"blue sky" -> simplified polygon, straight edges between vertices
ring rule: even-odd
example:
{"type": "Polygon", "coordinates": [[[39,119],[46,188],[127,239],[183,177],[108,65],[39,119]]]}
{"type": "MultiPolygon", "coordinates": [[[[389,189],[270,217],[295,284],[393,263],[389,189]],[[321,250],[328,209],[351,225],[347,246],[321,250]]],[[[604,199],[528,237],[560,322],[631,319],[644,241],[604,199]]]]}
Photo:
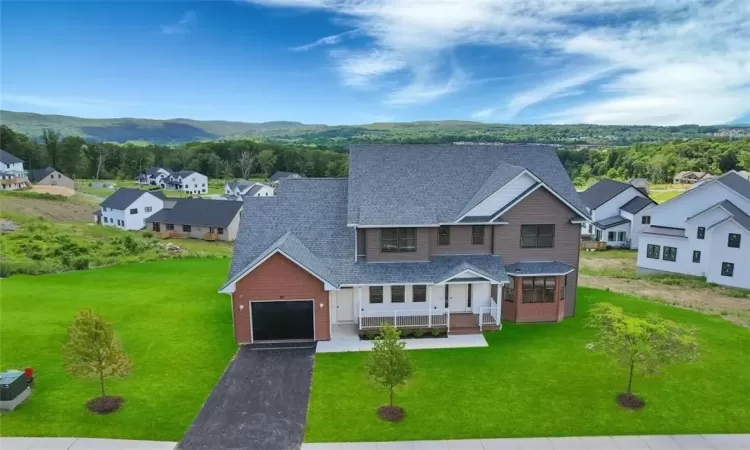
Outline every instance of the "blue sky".
{"type": "Polygon", "coordinates": [[[188,118],[250,121],[293,120],[309,123],[352,124],[373,122],[458,119],[509,123],[710,124],[750,122],[750,1],[737,0],[430,0],[255,0],[251,1],[72,2],[2,1],[0,32],[2,53],[0,103],[3,109],[94,117],[188,118]]]}

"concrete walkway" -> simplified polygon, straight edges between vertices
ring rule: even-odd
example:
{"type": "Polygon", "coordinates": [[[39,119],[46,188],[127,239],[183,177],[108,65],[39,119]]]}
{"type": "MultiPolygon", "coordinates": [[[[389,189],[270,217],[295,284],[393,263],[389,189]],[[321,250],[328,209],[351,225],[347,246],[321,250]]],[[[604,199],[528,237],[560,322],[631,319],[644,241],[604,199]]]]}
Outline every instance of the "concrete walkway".
{"type": "Polygon", "coordinates": [[[696,435],[584,437],[541,438],[492,439],[470,440],[414,441],[369,443],[337,443],[303,444],[301,450],[731,450],[750,449],[750,434],[725,435],[696,435]]]}
{"type": "MultiPolygon", "coordinates": [[[[413,350],[436,349],[457,348],[488,347],[488,343],[482,334],[475,334],[471,335],[451,335],[447,337],[439,338],[402,339],[406,344],[406,350],[413,350]]],[[[318,341],[316,353],[331,353],[344,352],[371,351],[373,347],[373,341],[361,340],[357,339],[339,339],[328,341],[318,341]]]]}
{"type": "Polygon", "coordinates": [[[5,450],[173,450],[177,442],[127,440],[83,438],[0,438],[0,449],[5,450]]]}

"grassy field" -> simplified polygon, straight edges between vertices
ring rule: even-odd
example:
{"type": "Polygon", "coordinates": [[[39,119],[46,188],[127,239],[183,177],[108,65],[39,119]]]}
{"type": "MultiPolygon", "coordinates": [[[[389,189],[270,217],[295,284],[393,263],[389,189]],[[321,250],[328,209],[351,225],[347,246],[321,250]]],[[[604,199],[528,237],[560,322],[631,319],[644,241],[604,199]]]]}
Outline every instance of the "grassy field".
{"type": "Polygon", "coordinates": [[[83,195],[77,194],[71,197],[66,197],[54,195],[42,195],[28,191],[0,191],[0,213],[7,213],[30,217],[41,217],[59,222],[93,222],[93,213],[98,207],[98,203],[93,199],[83,195]]]}
{"type": "MultiPolygon", "coordinates": [[[[120,230],[113,227],[99,226],[89,223],[66,223],[4,212],[0,212],[0,218],[12,221],[17,227],[16,231],[0,234],[0,256],[3,262],[0,268],[0,274],[9,275],[17,273],[32,274],[51,273],[120,264],[186,257],[230,257],[232,252],[232,243],[222,242],[210,242],[194,239],[159,240],[153,233],[120,230]],[[175,252],[167,248],[169,244],[179,246],[183,251],[175,252]]],[[[49,201],[49,204],[63,209],[69,202],[49,201]]]]}
{"type": "Polygon", "coordinates": [[[231,314],[227,297],[215,292],[228,271],[228,260],[203,259],[168,261],[120,266],[80,272],[38,276],[16,276],[0,281],[0,308],[0,370],[33,367],[36,372],[36,388],[31,398],[14,412],[0,416],[0,436],[74,436],[160,440],[179,440],[214,386],[235,350],[232,337],[231,314]],[[77,311],[83,308],[91,308],[112,322],[133,364],[133,370],[128,378],[108,382],[109,393],[125,397],[124,409],[110,415],[100,416],[88,412],[84,405],[87,400],[98,395],[98,381],[73,378],[64,372],[61,362],[61,348],[66,338],[66,330],[77,311]]]}
{"type": "MultiPolygon", "coordinates": [[[[148,190],[154,186],[140,185],[132,180],[96,180],[82,179],[78,181],[78,188],[80,191],[101,197],[106,197],[112,194],[117,188],[124,187],[148,190]],[[101,188],[94,187],[90,184],[97,183],[101,183],[103,182],[115,184],[115,189],[101,188]]],[[[208,188],[208,195],[224,194],[224,180],[210,180],[208,188]]],[[[174,190],[163,190],[164,194],[170,197],[187,197],[187,194],[174,190]]]]}
{"type": "Polygon", "coordinates": [[[374,410],[387,402],[387,392],[368,381],[363,374],[364,353],[320,354],[316,356],[305,441],[313,442],[336,441],[371,441],[543,436],[620,435],[626,434],[750,433],[750,374],[744,361],[750,360],[750,331],[726,322],[718,318],[599,290],[583,288],[579,290],[577,315],[558,324],[504,324],[503,331],[485,334],[490,348],[413,351],[409,353],[415,368],[415,377],[404,387],[397,389],[396,402],[406,410],[406,419],[397,425],[378,420],[374,410]],[[613,365],[607,357],[587,350],[585,345],[593,339],[593,332],[583,326],[589,306],[601,300],[620,305],[633,314],[655,312],[665,317],[698,327],[702,358],[697,363],[668,367],[659,378],[635,378],[633,389],[647,401],[646,407],[638,412],[625,411],[615,404],[615,395],[627,387],[627,370],[613,365]]]}

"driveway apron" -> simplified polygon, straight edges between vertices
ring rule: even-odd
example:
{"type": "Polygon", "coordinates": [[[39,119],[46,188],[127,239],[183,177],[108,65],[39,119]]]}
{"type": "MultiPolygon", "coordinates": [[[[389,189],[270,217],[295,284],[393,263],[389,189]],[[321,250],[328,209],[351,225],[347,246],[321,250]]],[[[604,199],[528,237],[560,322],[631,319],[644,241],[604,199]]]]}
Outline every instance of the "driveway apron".
{"type": "Polygon", "coordinates": [[[299,449],[302,443],[309,397],[315,345],[303,348],[281,348],[262,349],[242,346],[178,446],[181,450],[215,449],[282,450],[299,449]]]}

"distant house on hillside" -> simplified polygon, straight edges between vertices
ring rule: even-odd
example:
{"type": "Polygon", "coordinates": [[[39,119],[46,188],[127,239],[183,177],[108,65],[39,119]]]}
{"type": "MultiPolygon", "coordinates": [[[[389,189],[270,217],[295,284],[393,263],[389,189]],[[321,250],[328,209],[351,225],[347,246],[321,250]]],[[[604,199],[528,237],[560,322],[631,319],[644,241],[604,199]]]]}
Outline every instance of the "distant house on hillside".
{"type": "Polygon", "coordinates": [[[5,151],[0,149],[0,189],[5,190],[16,190],[30,187],[27,174],[23,167],[24,163],[21,159],[5,151]]]}
{"type": "Polygon", "coordinates": [[[304,176],[296,173],[291,172],[277,171],[272,175],[270,179],[270,183],[272,187],[277,188],[281,180],[286,179],[291,179],[304,178],[304,176]]]}
{"type": "Polygon", "coordinates": [[[681,171],[674,176],[673,181],[674,184],[692,184],[709,179],[714,178],[714,176],[707,172],[689,171],[681,171]]]}
{"type": "Polygon", "coordinates": [[[168,169],[157,167],[152,167],[148,169],[147,168],[146,172],[136,177],[136,182],[139,184],[144,184],[156,186],[159,186],[163,178],[168,177],[172,172],[168,169]]]}
{"type": "Polygon", "coordinates": [[[274,195],[274,189],[261,183],[258,183],[242,180],[234,182],[226,182],[224,188],[224,197],[229,200],[233,200],[242,201],[246,197],[258,196],[262,197],[274,195]]]}
{"type": "Polygon", "coordinates": [[[606,242],[607,247],[622,247],[634,249],[638,246],[639,232],[650,224],[649,210],[657,204],[641,189],[631,184],[609,179],[604,179],[599,181],[580,194],[580,198],[587,208],[593,220],[583,225],[582,236],[600,242],[606,242]]]}
{"type": "Polygon", "coordinates": [[[189,198],[191,199],[178,199],[171,209],[163,209],[146,219],[146,223],[150,224],[149,228],[155,232],[162,233],[169,233],[178,237],[186,237],[213,240],[235,241],[237,235],[243,203],[236,201],[189,198]]]}
{"type": "Polygon", "coordinates": [[[151,167],[136,178],[136,183],[158,186],[164,189],[181,191],[187,194],[204,194],[208,192],[208,180],[207,176],[191,170],[172,171],[168,169],[160,167],[151,167]]]}
{"type": "Polygon", "coordinates": [[[44,169],[36,169],[28,171],[28,177],[31,182],[35,184],[42,185],[63,186],[71,189],[75,189],[75,181],[51,167],[48,167],[44,169]]]}
{"type": "Polygon", "coordinates": [[[127,230],[139,230],[144,228],[145,224],[144,220],[154,214],[162,210],[169,201],[165,195],[160,191],[147,191],[138,189],[126,188],[120,188],[100,203],[101,208],[98,216],[101,224],[127,230]]]}

